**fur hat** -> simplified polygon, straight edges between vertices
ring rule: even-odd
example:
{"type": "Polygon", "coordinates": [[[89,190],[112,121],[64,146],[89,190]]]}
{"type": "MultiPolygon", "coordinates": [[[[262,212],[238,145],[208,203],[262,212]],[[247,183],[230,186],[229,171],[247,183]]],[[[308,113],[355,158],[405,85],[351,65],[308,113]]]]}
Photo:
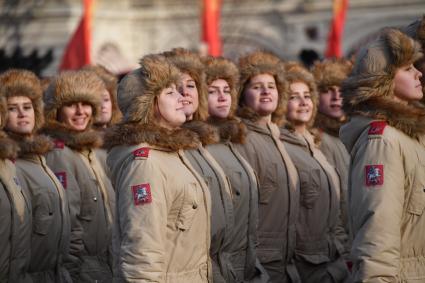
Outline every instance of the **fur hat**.
{"type": "Polygon", "coordinates": [[[212,82],[216,80],[221,79],[225,80],[228,84],[230,88],[231,96],[231,106],[230,110],[229,117],[233,117],[235,113],[237,106],[238,101],[239,77],[239,71],[236,65],[232,62],[224,58],[219,58],[209,57],[204,60],[206,79],[207,86],[209,86],[212,82]]]}
{"type": "Polygon", "coordinates": [[[133,122],[144,124],[154,123],[154,106],[156,98],[162,90],[168,87],[172,84],[178,85],[181,75],[177,68],[167,60],[164,56],[158,55],[147,55],[140,60],[141,67],[131,72],[122,79],[118,87],[118,104],[120,109],[124,116],[124,123],[133,122]]]}
{"type": "Polygon", "coordinates": [[[401,28],[402,33],[403,32],[420,43],[422,47],[422,49],[425,49],[425,15],[420,19],[418,19],[408,25],[408,26],[401,28]]]}
{"type": "Polygon", "coordinates": [[[379,38],[366,47],[359,51],[352,73],[342,84],[342,92],[344,100],[343,109],[348,115],[354,111],[365,111],[370,108],[368,106],[370,100],[380,101],[381,104],[386,103],[391,103],[394,92],[394,84],[393,82],[397,69],[412,63],[422,56],[419,44],[399,30],[389,29],[383,32],[379,38]]]}
{"type": "MultiPolygon", "coordinates": [[[[7,104],[7,98],[15,96],[24,96],[28,97],[31,101],[34,109],[35,119],[35,125],[33,131],[34,132],[41,128],[44,122],[42,94],[43,92],[41,83],[38,77],[32,72],[27,70],[17,69],[11,69],[0,75],[0,96],[4,97],[7,104]]],[[[2,120],[2,124],[6,123],[6,119],[2,120]]],[[[7,108],[5,108],[5,112],[7,113],[7,108]]]]}
{"type": "Polygon", "coordinates": [[[314,76],[317,86],[319,93],[327,92],[330,87],[335,86],[340,86],[343,80],[345,80],[351,71],[352,67],[352,62],[346,59],[327,59],[320,62],[316,62],[313,67],[312,72],[314,76]]]}
{"type": "Polygon", "coordinates": [[[193,120],[199,120],[204,121],[208,116],[208,110],[206,93],[207,91],[205,79],[204,66],[198,54],[182,48],[176,48],[169,51],[162,53],[167,59],[179,69],[181,73],[185,73],[191,76],[195,82],[197,88],[198,94],[199,105],[193,116],[193,120]]]}
{"type": "Polygon", "coordinates": [[[272,121],[278,124],[282,124],[283,123],[286,112],[285,106],[287,97],[289,91],[287,82],[285,79],[285,71],[283,62],[276,56],[270,53],[261,51],[257,51],[240,58],[238,63],[240,74],[239,100],[238,102],[239,106],[243,106],[243,93],[247,84],[252,77],[262,74],[269,74],[274,77],[279,96],[277,109],[272,113],[272,121]]]}
{"type": "MultiPolygon", "coordinates": [[[[314,77],[312,73],[310,72],[300,64],[295,62],[289,62],[285,64],[286,75],[286,79],[288,82],[289,88],[292,83],[300,82],[306,84],[309,89],[311,97],[313,104],[313,112],[309,122],[308,123],[308,128],[312,127],[317,113],[318,102],[318,98],[317,89],[314,77]]],[[[287,122],[287,126],[292,126],[288,120],[287,122]]],[[[287,108],[287,99],[285,102],[285,108],[287,108]]]]}
{"type": "Polygon", "coordinates": [[[45,112],[45,116],[48,122],[51,121],[57,121],[58,110],[65,105],[78,102],[84,102],[90,104],[93,109],[93,117],[95,121],[99,113],[100,105],[100,98],[98,94],[105,90],[105,85],[101,79],[93,72],[85,71],[79,70],[81,71],[68,71],[60,73],[57,77],[54,78],[44,94],[45,112]]]}
{"type": "Polygon", "coordinates": [[[115,75],[102,66],[97,65],[95,66],[84,66],[83,70],[91,71],[95,73],[102,79],[110,96],[112,107],[112,115],[111,120],[108,124],[109,126],[117,123],[121,120],[122,116],[117,103],[117,79],[115,75]]]}

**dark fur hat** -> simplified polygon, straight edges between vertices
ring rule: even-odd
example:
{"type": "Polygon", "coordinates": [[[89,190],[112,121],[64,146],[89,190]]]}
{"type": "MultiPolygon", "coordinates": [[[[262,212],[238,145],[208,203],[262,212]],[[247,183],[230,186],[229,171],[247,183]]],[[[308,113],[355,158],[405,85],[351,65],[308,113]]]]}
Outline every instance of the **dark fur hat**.
{"type": "Polygon", "coordinates": [[[313,67],[312,72],[314,76],[319,93],[320,92],[327,92],[330,87],[335,86],[339,86],[343,83],[341,82],[346,79],[351,71],[352,67],[352,62],[346,59],[327,59],[320,62],[316,62],[313,67]]]}
{"type": "MultiPolygon", "coordinates": [[[[34,109],[35,115],[35,126],[32,132],[34,132],[41,128],[44,122],[43,108],[43,104],[42,95],[43,91],[41,83],[38,77],[33,73],[31,71],[19,69],[11,69],[7,71],[0,75],[0,96],[7,98],[15,96],[24,96],[28,97],[31,101],[34,109]]],[[[5,111],[7,112],[7,107],[5,111]]],[[[6,122],[6,119],[3,121],[6,122]]]]}
{"type": "Polygon", "coordinates": [[[176,67],[167,60],[164,56],[158,55],[147,55],[140,60],[141,67],[131,72],[122,79],[118,87],[118,104],[120,109],[124,116],[123,123],[134,122],[144,124],[154,123],[154,106],[156,98],[162,90],[174,84],[178,85],[180,78],[180,73],[176,67]]]}
{"type": "Polygon", "coordinates": [[[401,28],[402,33],[403,32],[420,43],[422,47],[422,49],[425,49],[425,15],[424,15],[420,18],[409,24],[408,26],[401,28]]]}
{"type": "Polygon", "coordinates": [[[103,82],[95,73],[86,71],[67,71],[59,74],[58,76],[54,78],[44,94],[45,111],[45,115],[47,122],[57,121],[58,110],[65,105],[77,102],[85,102],[91,105],[93,109],[93,117],[95,121],[99,113],[100,103],[100,98],[98,94],[105,90],[105,85],[103,82]]]}
{"type": "MultiPolygon", "coordinates": [[[[286,80],[288,81],[289,87],[293,83],[300,82],[306,84],[309,89],[311,97],[313,104],[313,112],[309,122],[307,127],[312,128],[317,112],[318,104],[318,96],[317,89],[314,77],[312,73],[310,72],[300,64],[295,62],[289,62],[285,64],[286,74],[286,80]]],[[[287,121],[287,126],[292,127],[290,121],[287,121]]],[[[287,100],[285,100],[285,108],[287,108],[287,100]]]]}
{"type": "Polygon", "coordinates": [[[120,110],[117,103],[117,81],[118,83],[117,77],[102,66],[98,65],[94,66],[84,66],[83,70],[91,71],[95,73],[101,78],[105,85],[110,97],[112,106],[112,114],[111,121],[107,125],[110,126],[119,122],[122,118],[122,114],[120,110]]]}
{"type": "Polygon", "coordinates": [[[206,79],[207,86],[209,86],[212,82],[216,80],[221,79],[225,80],[228,84],[230,89],[231,95],[231,108],[229,113],[229,117],[233,117],[235,113],[237,106],[238,101],[239,77],[239,71],[236,65],[232,62],[224,58],[219,58],[209,57],[204,60],[206,79]]]}
{"type": "Polygon", "coordinates": [[[161,53],[169,60],[179,69],[181,73],[185,73],[192,77],[195,82],[198,91],[198,95],[199,105],[197,110],[194,114],[192,119],[197,120],[205,121],[208,116],[208,110],[206,92],[206,86],[205,77],[204,66],[199,55],[195,53],[185,49],[181,48],[177,48],[167,52],[161,53]]]}
{"type": "Polygon", "coordinates": [[[259,51],[257,51],[240,58],[238,65],[240,73],[240,79],[239,100],[238,102],[239,106],[243,106],[243,94],[246,87],[252,77],[262,74],[269,74],[274,77],[279,96],[277,108],[272,115],[272,121],[280,125],[283,123],[286,112],[285,106],[287,97],[289,91],[287,82],[285,78],[285,71],[283,63],[278,57],[270,53],[259,51]]]}

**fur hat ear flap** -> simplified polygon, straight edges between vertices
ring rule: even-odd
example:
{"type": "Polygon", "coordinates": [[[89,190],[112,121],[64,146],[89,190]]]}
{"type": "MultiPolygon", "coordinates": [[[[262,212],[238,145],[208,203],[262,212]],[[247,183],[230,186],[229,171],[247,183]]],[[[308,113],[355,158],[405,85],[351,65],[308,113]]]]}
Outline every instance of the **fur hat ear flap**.
{"type": "Polygon", "coordinates": [[[272,121],[277,124],[280,125],[284,123],[286,111],[285,107],[287,96],[289,92],[288,84],[285,78],[285,68],[283,62],[275,55],[267,52],[259,51],[254,52],[240,58],[238,63],[240,74],[239,100],[238,102],[239,106],[243,106],[244,95],[244,91],[251,79],[256,76],[262,74],[268,74],[274,77],[279,96],[278,97],[278,105],[276,110],[272,114],[272,121]]]}
{"type": "Polygon", "coordinates": [[[44,94],[45,111],[45,115],[47,122],[57,121],[59,111],[63,106],[74,103],[83,102],[90,104],[92,106],[93,112],[92,117],[96,120],[100,112],[100,99],[99,94],[105,90],[105,85],[101,79],[96,74],[92,72],[80,70],[81,71],[68,71],[60,73],[57,77],[54,78],[44,94]]]}
{"type": "Polygon", "coordinates": [[[186,49],[182,48],[176,48],[169,51],[162,53],[168,60],[177,67],[182,74],[186,74],[190,76],[195,82],[197,88],[198,94],[198,99],[199,103],[198,108],[193,115],[193,120],[198,120],[205,121],[208,116],[208,109],[207,98],[206,94],[207,90],[205,78],[204,66],[199,55],[186,49]]]}
{"type": "MultiPolygon", "coordinates": [[[[43,108],[42,93],[43,92],[40,80],[33,72],[27,70],[19,69],[10,69],[0,75],[0,84],[1,88],[0,92],[0,96],[5,97],[7,102],[7,98],[17,96],[23,96],[28,97],[31,101],[34,109],[35,119],[35,125],[33,131],[34,132],[41,128],[44,122],[43,108]]],[[[7,113],[7,108],[5,110],[7,113]]]]}
{"type": "Polygon", "coordinates": [[[239,71],[236,65],[231,61],[224,58],[219,58],[209,57],[204,60],[206,79],[207,86],[210,86],[211,83],[216,80],[221,79],[225,80],[228,84],[230,89],[231,99],[231,106],[229,114],[229,118],[232,118],[234,115],[237,107],[239,83],[239,71]]]}
{"type": "Polygon", "coordinates": [[[156,97],[160,94],[162,90],[174,84],[178,85],[180,78],[180,73],[177,68],[173,65],[164,57],[160,55],[147,55],[140,60],[141,67],[131,72],[122,79],[118,87],[118,104],[124,116],[123,120],[127,123],[131,122],[135,122],[143,124],[147,124],[154,123],[154,110],[156,97]]]}
{"type": "Polygon", "coordinates": [[[5,127],[7,120],[7,109],[6,98],[4,96],[0,96],[0,130],[1,130],[5,127]]]}

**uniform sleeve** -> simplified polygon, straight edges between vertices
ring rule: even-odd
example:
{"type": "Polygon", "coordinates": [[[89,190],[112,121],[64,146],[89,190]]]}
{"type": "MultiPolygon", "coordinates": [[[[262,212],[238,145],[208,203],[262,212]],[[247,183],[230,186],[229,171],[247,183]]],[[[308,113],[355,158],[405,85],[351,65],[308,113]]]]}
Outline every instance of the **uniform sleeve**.
{"type": "Polygon", "coordinates": [[[76,170],[74,169],[75,165],[71,156],[67,156],[65,150],[53,150],[46,155],[46,162],[47,164],[62,184],[65,190],[68,202],[71,227],[69,254],[64,259],[64,265],[70,273],[74,281],[78,281],[81,263],[80,256],[84,250],[84,246],[82,238],[83,234],[83,229],[80,221],[77,216],[80,212],[81,202],[81,191],[76,178],[76,170]]]}
{"type": "Polygon", "coordinates": [[[124,278],[126,282],[165,282],[166,265],[165,258],[167,218],[168,212],[166,189],[165,180],[156,164],[148,160],[133,160],[122,170],[123,174],[119,179],[116,188],[118,196],[117,201],[119,232],[120,243],[118,249],[118,268],[119,276],[124,278]]]}
{"type": "Polygon", "coordinates": [[[397,282],[397,275],[399,271],[400,261],[401,221],[403,212],[404,196],[404,171],[401,151],[397,143],[392,143],[382,137],[370,138],[366,143],[358,148],[357,153],[354,157],[350,171],[350,215],[354,237],[352,248],[354,282],[397,282]]]}

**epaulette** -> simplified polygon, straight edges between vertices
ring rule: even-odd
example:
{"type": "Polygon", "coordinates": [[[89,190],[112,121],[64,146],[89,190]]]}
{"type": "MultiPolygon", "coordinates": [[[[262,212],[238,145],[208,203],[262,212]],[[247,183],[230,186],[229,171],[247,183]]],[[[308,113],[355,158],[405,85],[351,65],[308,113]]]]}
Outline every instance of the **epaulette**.
{"type": "Polygon", "coordinates": [[[385,121],[374,121],[370,123],[370,126],[368,131],[368,135],[371,136],[376,136],[383,135],[385,129],[387,125],[387,122],[385,121]]]}
{"type": "Polygon", "coordinates": [[[147,159],[149,156],[149,152],[150,148],[148,147],[142,147],[133,151],[133,155],[134,159],[147,159]]]}

